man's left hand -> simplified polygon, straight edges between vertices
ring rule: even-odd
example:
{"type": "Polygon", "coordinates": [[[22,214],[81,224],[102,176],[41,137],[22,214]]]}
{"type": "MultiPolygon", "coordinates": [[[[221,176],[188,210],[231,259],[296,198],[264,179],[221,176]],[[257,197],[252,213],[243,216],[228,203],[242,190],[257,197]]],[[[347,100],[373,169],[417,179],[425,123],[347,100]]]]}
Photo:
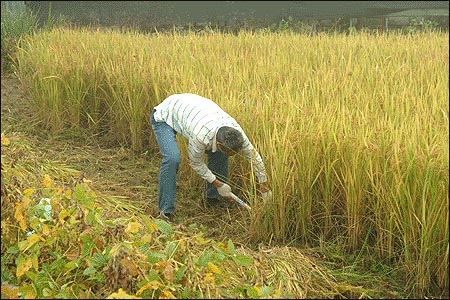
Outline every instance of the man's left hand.
{"type": "Polygon", "coordinates": [[[263,202],[266,202],[270,200],[271,198],[272,200],[272,191],[268,190],[267,191],[262,193],[262,196],[263,202]]]}

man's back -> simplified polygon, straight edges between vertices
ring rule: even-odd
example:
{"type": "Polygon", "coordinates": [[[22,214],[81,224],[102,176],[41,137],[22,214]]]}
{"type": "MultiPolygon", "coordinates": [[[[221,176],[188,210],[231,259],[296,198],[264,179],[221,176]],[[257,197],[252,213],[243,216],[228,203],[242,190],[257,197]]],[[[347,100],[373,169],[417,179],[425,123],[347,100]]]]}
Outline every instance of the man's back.
{"type": "Polygon", "coordinates": [[[165,122],[176,131],[189,139],[194,138],[203,143],[207,143],[213,139],[218,129],[222,126],[230,126],[242,131],[240,127],[232,117],[224,111],[213,101],[204,97],[198,95],[186,93],[187,94],[175,94],[170,96],[157,106],[155,107],[156,111],[154,115],[156,121],[161,122],[165,122]]]}

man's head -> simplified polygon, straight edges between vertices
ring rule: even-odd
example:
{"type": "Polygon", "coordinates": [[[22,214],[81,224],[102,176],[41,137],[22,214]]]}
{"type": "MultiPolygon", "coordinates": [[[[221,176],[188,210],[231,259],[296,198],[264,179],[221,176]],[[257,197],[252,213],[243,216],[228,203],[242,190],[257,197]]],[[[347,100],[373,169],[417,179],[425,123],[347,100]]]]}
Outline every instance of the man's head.
{"type": "Polygon", "coordinates": [[[242,134],[237,130],[231,127],[225,126],[219,128],[216,136],[216,140],[218,148],[221,152],[229,156],[232,156],[239,152],[242,148],[244,141],[242,134]]]}

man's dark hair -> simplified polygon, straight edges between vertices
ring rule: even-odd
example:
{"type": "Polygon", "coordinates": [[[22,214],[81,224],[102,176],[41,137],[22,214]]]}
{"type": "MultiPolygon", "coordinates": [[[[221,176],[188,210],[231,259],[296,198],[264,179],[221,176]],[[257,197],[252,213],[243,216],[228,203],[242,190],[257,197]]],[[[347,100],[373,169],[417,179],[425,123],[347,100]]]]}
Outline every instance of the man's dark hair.
{"type": "Polygon", "coordinates": [[[227,150],[231,150],[235,152],[239,152],[242,148],[244,141],[242,134],[237,130],[234,128],[226,126],[222,126],[224,127],[219,128],[216,138],[219,143],[227,150]]]}

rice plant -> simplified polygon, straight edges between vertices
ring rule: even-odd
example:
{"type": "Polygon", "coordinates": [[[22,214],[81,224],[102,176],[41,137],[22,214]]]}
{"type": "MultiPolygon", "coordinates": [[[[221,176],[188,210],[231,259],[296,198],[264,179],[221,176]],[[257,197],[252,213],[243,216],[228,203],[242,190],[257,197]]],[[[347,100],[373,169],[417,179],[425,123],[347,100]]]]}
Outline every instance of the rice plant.
{"type": "MultiPolygon", "coordinates": [[[[18,53],[18,73],[31,84],[36,106],[49,129],[62,130],[69,126],[77,126],[105,131],[119,143],[127,144],[137,151],[156,146],[148,125],[148,117],[152,108],[170,94],[191,92],[213,99],[240,123],[265,161],[274,198],[272,202],[263,205],[253,191],[254,183],[247,161],[233,159],[230,166],[241,185],[235,186],[256,210],[252,217],[251,228],[262,241],[273,240],[284,243],[294,241],[316,245],[319,239],[340,239],[349,253],[358,251],[366,240],[371,255],[405,265],[410,288],[419,294],[426,292],[434,283],[443,288],[448,287],[448,182],[448,33],[428,32],[413,35],[360,33],[351,35],[321,34],[313,37],[289,32],[261,33],[241,32],[235,35],[221,33],[181,34],[174,33],[150,35],[99,30],[80,30],[58,29],[29,38],[18,53]]],[[[185,162],[179,171],[194,186],[202,184],[189,168],[186,157],[181,158],[185,162]]]]}

